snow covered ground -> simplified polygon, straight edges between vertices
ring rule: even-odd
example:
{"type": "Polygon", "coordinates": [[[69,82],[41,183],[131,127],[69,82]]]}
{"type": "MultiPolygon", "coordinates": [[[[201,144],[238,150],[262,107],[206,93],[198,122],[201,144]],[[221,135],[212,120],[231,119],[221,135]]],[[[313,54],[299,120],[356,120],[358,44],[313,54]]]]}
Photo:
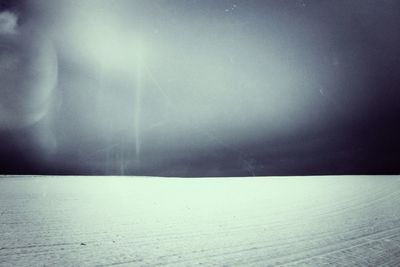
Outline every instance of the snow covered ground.
{"type": "Polygon", "coordinates": [[[120,177],[0,177],[0,266],[170,266],[275,266],[279,265],[296,266],[321,266],[325,265],[342,266],[400,266],[400,176],[332,176],[328,177],[294,177],[199,179],[120,177]]]}

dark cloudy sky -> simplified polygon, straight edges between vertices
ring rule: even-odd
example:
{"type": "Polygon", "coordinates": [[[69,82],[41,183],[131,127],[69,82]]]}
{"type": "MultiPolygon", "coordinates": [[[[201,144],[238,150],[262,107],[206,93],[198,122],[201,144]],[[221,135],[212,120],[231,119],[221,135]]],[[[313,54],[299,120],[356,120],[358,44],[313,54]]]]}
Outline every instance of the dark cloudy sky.
{"type": "Polygon", "coordinates": [[[314,1],[310,0],[257,1],[253,0],[239,1],[226,0],[216,1],[174,0],[168,1],[88,0],[28,1],[0,1],[0,139],[1,173],[38,174],[90,174],[188,176],[314,175],[323,174],[400,174],[400,2],[393,0],[314,1]]]}

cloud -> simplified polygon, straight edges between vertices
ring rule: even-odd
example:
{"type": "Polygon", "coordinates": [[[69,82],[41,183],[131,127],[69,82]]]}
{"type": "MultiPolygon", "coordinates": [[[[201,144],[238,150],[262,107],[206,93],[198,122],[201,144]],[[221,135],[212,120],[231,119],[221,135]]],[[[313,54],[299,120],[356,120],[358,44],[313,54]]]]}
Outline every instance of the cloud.
{"type": "Polygon", "coordinates": [[[16,33],[17,29],[17,22],[18,18],[16,14],[8,11],[2,11],[4,12],[0,12],[0,34],[12,34],[16,33]]]}

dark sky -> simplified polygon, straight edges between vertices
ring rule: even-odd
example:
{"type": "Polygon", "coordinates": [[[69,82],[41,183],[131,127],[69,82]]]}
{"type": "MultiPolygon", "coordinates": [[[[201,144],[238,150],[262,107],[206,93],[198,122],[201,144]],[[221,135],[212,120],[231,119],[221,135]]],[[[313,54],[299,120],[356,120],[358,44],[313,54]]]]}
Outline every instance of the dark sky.
{"type": "Polygon", "coordinates": [[[346,0],[220,1],[127,1],[86,0],[82,1],[0,1],[0,172],[19,174],[67,174],[189,176],[313,175],[326,174],[400,174],[400,2],[395,0],[346,0]]]}

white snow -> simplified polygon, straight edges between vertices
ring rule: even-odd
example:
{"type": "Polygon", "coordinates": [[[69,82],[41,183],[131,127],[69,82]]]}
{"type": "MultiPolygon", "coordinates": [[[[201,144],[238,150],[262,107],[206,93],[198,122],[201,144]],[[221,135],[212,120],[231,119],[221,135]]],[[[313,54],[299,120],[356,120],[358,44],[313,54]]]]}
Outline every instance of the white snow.
{"type": "Polygon", "coordinates": [[[320,266],[327,264],[342,266],[397,266],[400,262],[400,176],[315,176],[309,177],[209,178],[197,179],[132,177],[0,177],[0,266],[151,266],[155,265],[178,266],[272,266],[281,265],[320,266]]]}

